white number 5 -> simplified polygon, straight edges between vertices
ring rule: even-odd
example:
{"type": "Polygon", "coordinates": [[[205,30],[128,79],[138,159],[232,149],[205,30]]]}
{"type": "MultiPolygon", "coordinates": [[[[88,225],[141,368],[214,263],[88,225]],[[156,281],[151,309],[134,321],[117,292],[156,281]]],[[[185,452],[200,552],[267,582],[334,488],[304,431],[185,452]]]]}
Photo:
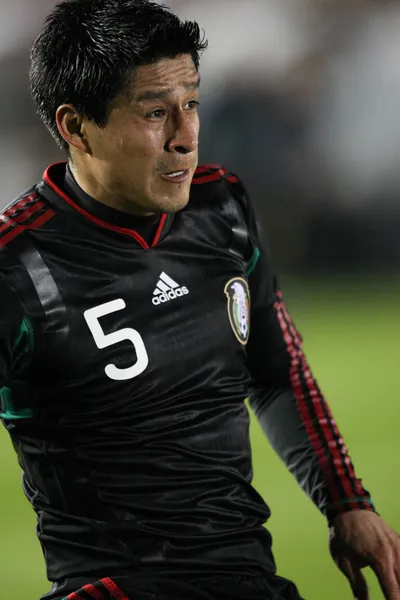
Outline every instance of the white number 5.
{"type": "Polygon", "coordinates": [[[142,338],[138,331],[129,327],[109,334],[105,334],[98,320],[104,316],[115,312],[124,309],[126,305],[123,299],[117,299],[84,311],[84,317],[98,348],[102,349],[128,339],[134,346],[137,357],[137,361],[133,366],[123,369],[119,368],[114,364],[108,364],[105,368],[105,373],[110,379],[117,380],[126,380],[139,376],[147,367],[149,362],[147,352],[142,338]]]}

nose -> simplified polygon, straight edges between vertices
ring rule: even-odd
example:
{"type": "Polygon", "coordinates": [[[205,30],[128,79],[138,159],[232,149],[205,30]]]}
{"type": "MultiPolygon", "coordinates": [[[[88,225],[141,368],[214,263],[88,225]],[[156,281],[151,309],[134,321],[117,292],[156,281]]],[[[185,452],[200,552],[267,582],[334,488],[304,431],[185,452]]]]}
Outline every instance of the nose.
{"type": "Polygon", "coordinates": [[[165,150],[169,152],[176,152],[182,154],[189,154],[196,151],[198,147],[199,125],[199,121],[198,114],[181,112],[174,120],[174,129],[165,146],[165,150]]]}

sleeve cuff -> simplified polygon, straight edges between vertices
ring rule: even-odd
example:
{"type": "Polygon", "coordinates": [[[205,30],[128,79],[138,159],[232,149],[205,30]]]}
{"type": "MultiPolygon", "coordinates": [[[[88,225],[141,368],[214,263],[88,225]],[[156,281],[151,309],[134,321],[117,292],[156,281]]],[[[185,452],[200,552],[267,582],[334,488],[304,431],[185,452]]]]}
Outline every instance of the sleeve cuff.
{"type": "Polygon", "coordinates": [[[327,517],[329,526],[331,526],[335,517],[341,514],[352,511],[357,510],[365,510],[369,511],[376,512],[374,504],[370,497],[355,497],[351,498],[348,498],[334,504],[329,505],[326,512],[326,517],[327,517]]]}

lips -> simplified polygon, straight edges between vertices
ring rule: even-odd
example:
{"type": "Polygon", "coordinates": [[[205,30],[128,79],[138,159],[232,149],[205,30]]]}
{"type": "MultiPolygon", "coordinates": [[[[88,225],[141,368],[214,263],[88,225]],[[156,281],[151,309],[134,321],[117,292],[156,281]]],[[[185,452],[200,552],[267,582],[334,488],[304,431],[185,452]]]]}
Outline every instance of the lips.
{"type": "Polygon", "coordinates": [[[164,174],[168,177],[173,178],[178,177],[184,175],[187,170],[185,169],[183,170],[175,171],[168,173],[164,174]]]}
{"type": "Polygon", "coordinates": [[[170,171],[161,175],[162,179],[171,183],[182,183],[186,182],[189,178],[190,174],[190,169],[179,169],[181,170],[170,171]]]}

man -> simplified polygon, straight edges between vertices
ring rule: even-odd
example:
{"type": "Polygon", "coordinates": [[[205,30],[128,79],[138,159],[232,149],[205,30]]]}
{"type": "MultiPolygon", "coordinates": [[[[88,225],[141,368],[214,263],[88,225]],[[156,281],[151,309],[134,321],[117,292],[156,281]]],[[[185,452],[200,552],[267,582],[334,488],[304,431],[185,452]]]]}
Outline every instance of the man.
{"type": "Polygon", "coordinates": [[[217,165],[197,168],[199,55],[206,46],[196,23],[183,23],[166,9],[146,0],[69,0],[54,8],[32,50],[31,89],[42,120],[69,156],[68,163],[49,166],[42,181],[3,211],[0,233],[0,360],[1,414],[24,470],[24,489],[38,516],[38,532],[52,589],[45,599],[194,600],[300,600],[295,585],[276,575],[269,532],[263,527],[270,511],[251,485],[252,476],[247,395],[276,450],[331,525],[333,555],[359,599],[369,597],[360,568],[372,565],[389,600],[400,599],[400,538],[374,511],[370,496],[356,476],[337,427],[305,361],[301,342],[273,280],[265,243],[252,207],[238,178],[217,165]]]}

